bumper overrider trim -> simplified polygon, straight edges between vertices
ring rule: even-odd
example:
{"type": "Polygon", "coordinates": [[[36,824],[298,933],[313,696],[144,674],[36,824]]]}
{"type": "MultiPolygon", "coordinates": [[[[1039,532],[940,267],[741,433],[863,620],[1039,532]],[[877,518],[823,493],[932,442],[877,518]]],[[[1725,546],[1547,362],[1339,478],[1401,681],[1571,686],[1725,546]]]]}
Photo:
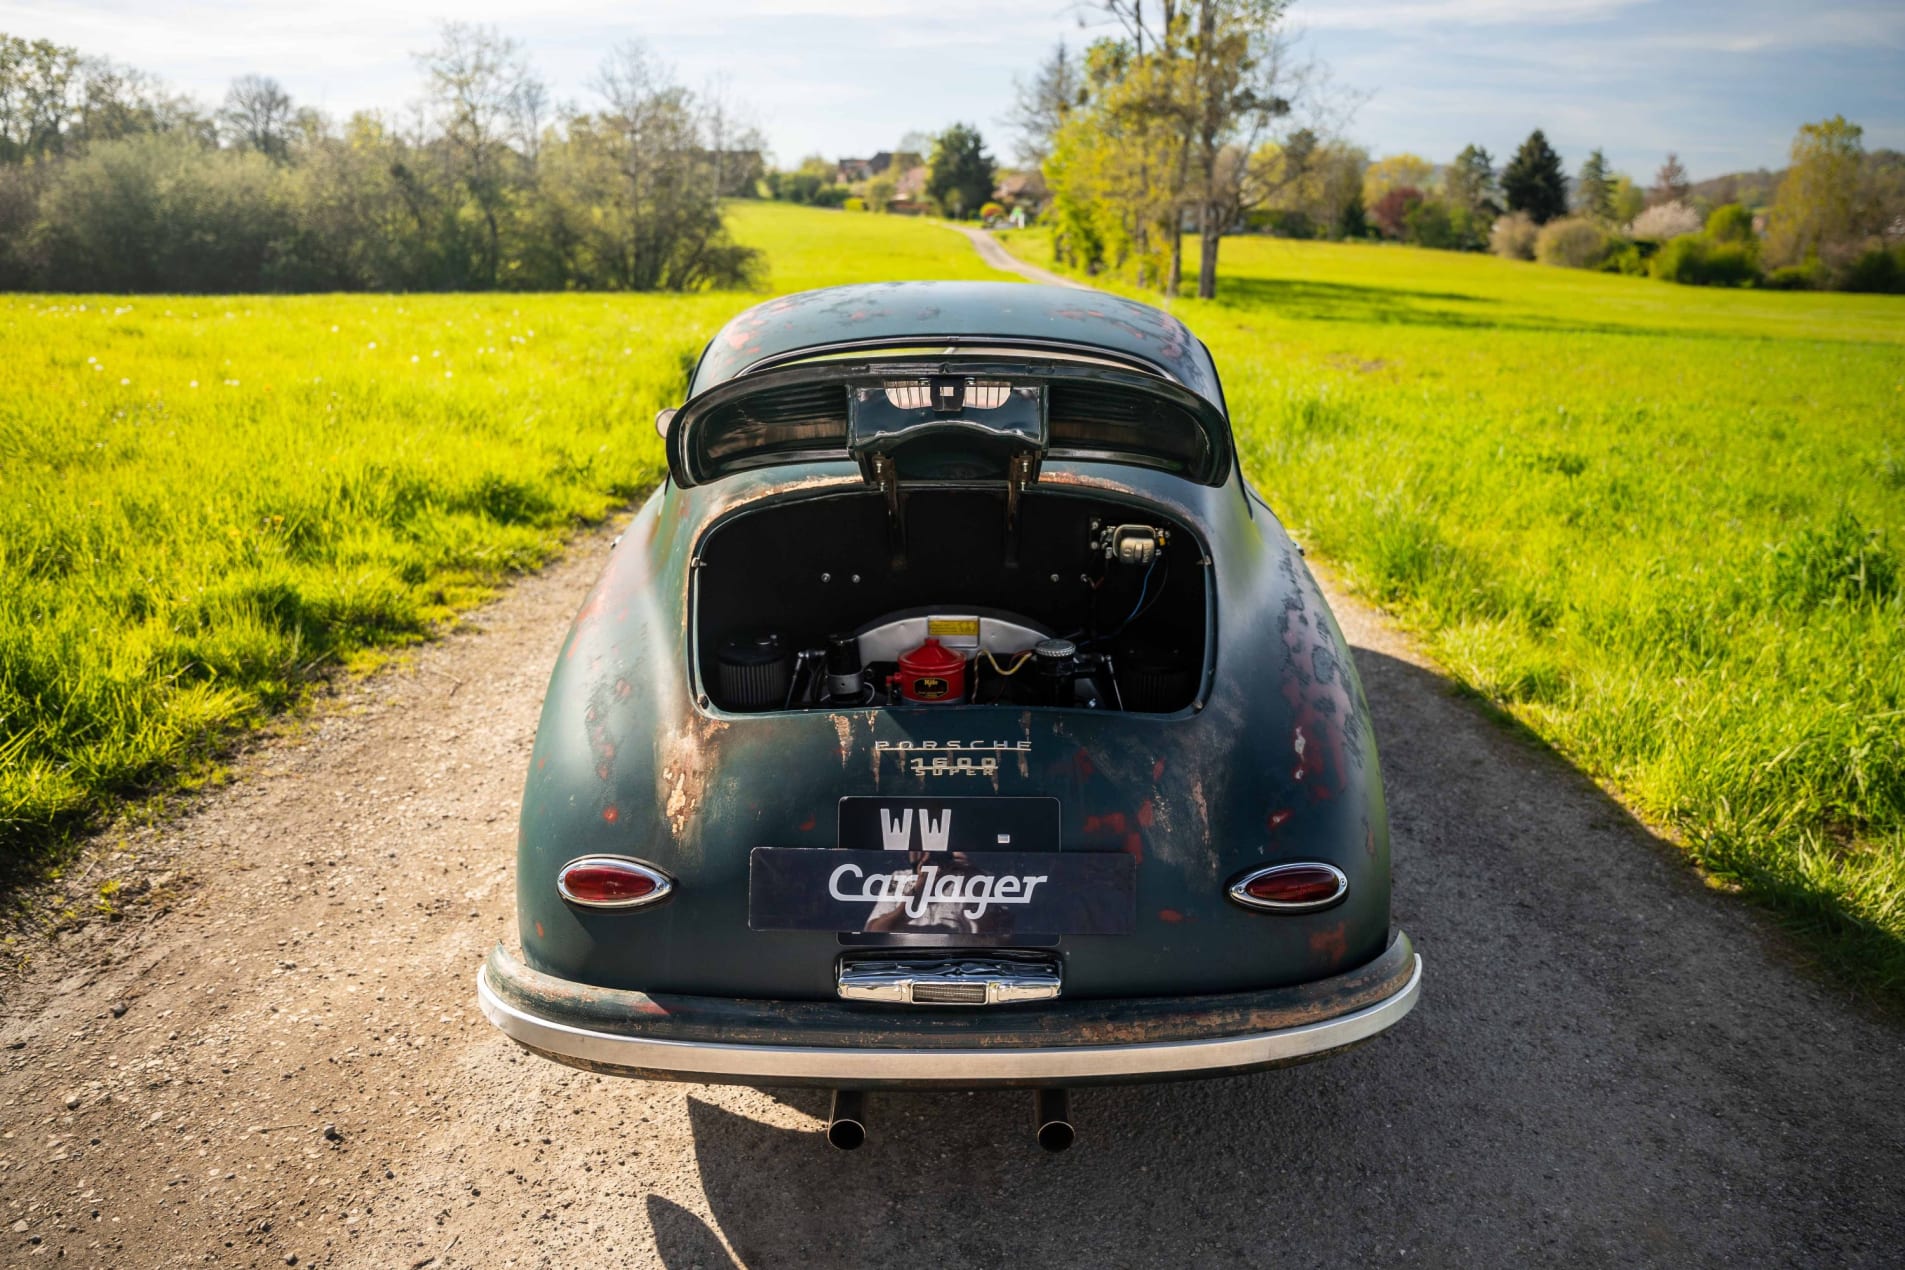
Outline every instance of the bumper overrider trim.
{"type": "Polygon", "coordinates": [[[1418,1001],[1422,965],[1407,936],[1397,931],[1383,954],[1361,967],[1326,980],[1265,991],[1180,997],[1052,1001],[980,1011],[912,1007],[903,1011],[863,1002],[757,1000],[648,994],[579,984],[529,969],[499,945],[477,976],[479,1001],[486,1018],[526,1049],[575,1067],[612,1074],[721,1083],[881,1088],[1078,1085],[1221,1075],[1295,1063],[1361,1043],[1400,1021],[1418,1001]]]}

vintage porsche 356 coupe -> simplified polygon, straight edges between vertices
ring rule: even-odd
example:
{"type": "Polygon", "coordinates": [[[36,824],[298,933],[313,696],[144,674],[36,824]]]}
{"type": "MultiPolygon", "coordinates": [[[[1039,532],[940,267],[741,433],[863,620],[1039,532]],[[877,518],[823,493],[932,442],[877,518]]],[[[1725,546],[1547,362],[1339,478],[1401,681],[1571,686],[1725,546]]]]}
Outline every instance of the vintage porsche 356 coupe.
{"type": "Polygon", "coordinates": [[[1390,922],[1389,831],[1369,714],[1344,640],[1298,549],[1241,471],[1212,357],[1181,322],[1153,308],[1092,292],[1006,283],[896,283],[820,290],[772,300],[736,317],[705,349],[681,406],[660,416],[670,475],[625,531],[567,638],[547,693],[522,804],[517,875],[521,952],[497,946],[478,977],[488,1018],[525,1048],[576,1067],[631,1076],[834,1089],[829,1139],[846,1147],[864,1139],[863,1090],[1012,1085],[1033,1090],[1039,1142],[1069,1145],[1068,1086],[1242,1072],[1311,1058],[1367,1039],[1403,1018],[1419,994],[1420,957],[1390,922]]]}

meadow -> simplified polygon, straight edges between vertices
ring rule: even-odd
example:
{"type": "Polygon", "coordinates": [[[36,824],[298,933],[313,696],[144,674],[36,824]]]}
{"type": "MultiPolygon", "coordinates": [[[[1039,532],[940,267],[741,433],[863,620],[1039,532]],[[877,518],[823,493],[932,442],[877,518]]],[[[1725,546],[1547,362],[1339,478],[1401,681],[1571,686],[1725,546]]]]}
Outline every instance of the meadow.
{"type": "MultiPolygon", "coordinates": [[[[1712,291],[1412,248],[1227,240],[1218,299],[1174,302],[1220,362],[1248,474],[1317,557],[1416,630],[1450,674],[1682,842],[1713,880],[1773,906],[1832,969],[1895,998],[1905,987],[1905,300],[1887,297],[1712,291]]],[[[714,328],[760,295],[691,296],[5,297],[0,309],[0,860],[44,867],[113,808],[205,777],[229,738],[299,701],[330,667],[364,665],[431,633],[516,573],[544,564],[576,528],[638,498],[663,470],[651,415],[679,398],[688,366],[714,328]]],[[[739,203],[736,237],[766,250],[772,290],[907,277],[995,277],[956,235],[920,221],[739,203]]],[[[1009,247],[1047,265],[1049,241],[1026,230],[1009,247]]]]}
{"type": "MultiPolygon", "coordinates": [[[[1209,344],[1222,370],[1248,474],[1312,551],[1414,628],[1447,671],[1672,834],[1715,881],[1773,906],[1836,971],[1893,995],[1905,989],[1905,299],[1705,289],[1409,248],[1243,239],[1225,241],[1217,299],[1172,306],[1209,344]]],[[[1030,262],[1050,265],[1050,241],[1028,230],[1007,245],[1030,262]]]]}
{"type": "MultiPolygon", "coordinates": [[[[678,400],[699,349],[725,319],[764,296],[448,295],[263,297],[0,296],[0,866],[44,867],[113,807],[213,774],[222,743],[298,701],[327,668],[367,664],[389,649],[426,637],[508,578],[545,563],[574,529],[640,497],[664,471],[653,414],[678,400]]],[[[734,209],[737,236],[766,250],[775,291],[894,277],[997,277],[946,230],[869,216],[842,233],[843,216],[747,203],[734,209]]]]}

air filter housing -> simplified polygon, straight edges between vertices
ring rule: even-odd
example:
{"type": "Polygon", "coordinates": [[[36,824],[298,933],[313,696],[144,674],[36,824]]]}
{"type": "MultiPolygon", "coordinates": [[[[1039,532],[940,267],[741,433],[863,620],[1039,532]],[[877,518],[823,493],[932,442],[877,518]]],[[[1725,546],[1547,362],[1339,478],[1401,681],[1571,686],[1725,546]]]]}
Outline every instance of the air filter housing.
{"type": "Polygon", "coordinates": [[[791,657],[779,635],[772,632],[726,640],[717,651],[717,682],[723,708],[739,712],[752,712],[781,708],[786,704],[792,674],[791,657]]]}

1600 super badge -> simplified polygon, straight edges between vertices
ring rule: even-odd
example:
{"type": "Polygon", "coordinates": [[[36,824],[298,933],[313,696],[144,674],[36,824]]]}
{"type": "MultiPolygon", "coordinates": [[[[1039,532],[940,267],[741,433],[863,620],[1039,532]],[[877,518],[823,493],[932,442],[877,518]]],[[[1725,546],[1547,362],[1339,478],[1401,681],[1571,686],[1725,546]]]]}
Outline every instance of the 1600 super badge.
{"type": "Polygon", "coordinates": [[[913,741],[891,742],[879,739],[874,746],[876,757],[890,753],[900,758],[903,768],[915,776],[993,776],[998,773],[1000,755],[1028,755],[1032,747],[1029,741],[913,741]]]}

